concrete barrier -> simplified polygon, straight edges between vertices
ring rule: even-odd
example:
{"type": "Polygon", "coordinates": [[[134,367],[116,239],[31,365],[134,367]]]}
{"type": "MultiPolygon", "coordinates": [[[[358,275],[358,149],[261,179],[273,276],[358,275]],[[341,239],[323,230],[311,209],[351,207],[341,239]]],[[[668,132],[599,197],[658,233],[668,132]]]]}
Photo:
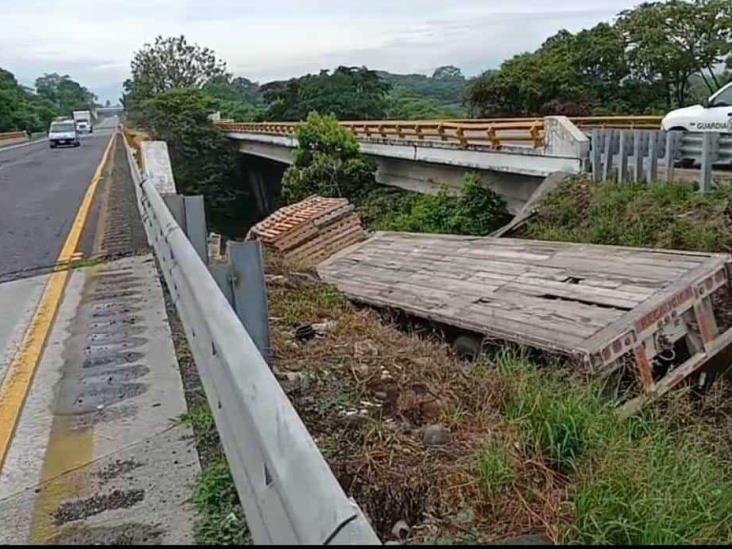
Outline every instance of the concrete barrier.
{"type": "Polygon", "coordinates": [[[0,147],[2,147],[15,144],[24,143],[29,141],[29,137],[27,133],[23,131],[18,131],[16,132],[10,132],[0,133],[0,147]]]}

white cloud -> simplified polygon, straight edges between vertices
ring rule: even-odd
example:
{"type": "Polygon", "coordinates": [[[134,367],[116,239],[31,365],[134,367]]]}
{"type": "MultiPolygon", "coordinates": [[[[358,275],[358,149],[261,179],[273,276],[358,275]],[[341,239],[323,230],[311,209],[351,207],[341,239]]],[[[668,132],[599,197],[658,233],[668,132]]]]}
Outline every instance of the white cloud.
{"type": "Polygon", "coordinates": [[[189,40],[211,48],[228,63],[234,73],[261,81],[294,76],[341,64],[361,65],[398,72],[428,72],[442,64],[456,64],[470,75],[498,65],[501,60],[519,52],[536,48],[543,40],[561,28],[577,30],[611,18],[617,12],[634,4],[633,0],[604,0],[589,2],[577,0],[535,0],[531,3],[513,0],[431,0],[309,1],[291,0],[252,1],[216,0],[106,0],[102,3],[90,0],[0,0],[0,66],[12,71],[27,85],[44,72],[67,73],[106,99],[116,100],[120,84],[128,75],[130,57],[141,45],[158,35],[185,34],[189,40]]]}

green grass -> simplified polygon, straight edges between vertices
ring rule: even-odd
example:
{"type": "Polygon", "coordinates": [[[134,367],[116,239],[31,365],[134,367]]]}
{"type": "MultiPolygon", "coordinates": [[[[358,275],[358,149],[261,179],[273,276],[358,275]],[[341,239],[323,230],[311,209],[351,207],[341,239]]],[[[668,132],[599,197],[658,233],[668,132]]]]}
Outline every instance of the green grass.
{"type": "Polygon", "coordinates": [[[515,481],[516,477],[511,457],[506,447],[494,442],[487,447],[478,455],[475,465],[479,478],[485,491],[489,495],[494,495],[503,488],[510,485],[515,481]]]}
{"type": "Polygon", "coordinates": [[[673,436],[664,425],[649,420],[641,434],[620,431],[608,439],[606,444],[580,472],[575,500],[576,526],[568,532],[568,539],[590,544],[718,544],[732,542],[732,492],[727,463],[683,434],[673,436]]]}
{"type": "MultiPolygon", "coordinates": [[[[509,350],[499,356],[497,372],[507,388],[502,410],[508,422],[516,428],[526,457],[543,460],[550,466],[567,477],[573,486],[571,500],[574,510],[574,520],[563,527],[563,541],[593,544],[673,544],[732,543],[732,482],[727,461],[706,445],[698,418],[687,418],[686,427],[680,428],[678,418],[655,417],[649,413],[626,420],[621,419],[612,403],[605,399],[598,387],[586,380],[560,377],[555,369],[538,369],[519,354],[509,350]]],[[[491,450],[478,472],[480,478],[502,478],[503,464],[499,451],[491,450]]]]}
{"type": "Polygon", "coordinates": [[[304,289],[298,293],[291,296],[284,305],[282,310],[277,311],[277,316],[282,316],[287,325],[293,327],[310,322],[318,322],[324,312],[331,312],[335,309],[342,309],[348,306],[348,302],[343,295],[330,285],[317,285],[304,289]]]}
{"type": "Polygon", "coordinates": [[[207,405],[201,405],[191,409],[181,416],[181,421],[193,427],[199,454],[206,457],[206,461],[202,461],[202,471],[195,483],[193,502],[197,512],[197,517],[194,527],[195,543],[205,545],[230,545],[250,544],[251,540],[235,486],[221,446],[213,417],[207,405]]]}
{"type": "Polygon", "coordinates": [[[215,545],[250,544],[251,540],[244,516],[226,460],[222,458],[209,466],[201,475],[196,485],[193,502],[199,514],[199,518],[195,525],[195,536],[198,544],[215,545]]]}
{"type": "Polygon", "coordinates": [[[499,357],[499,374],[508,381],[511,388],[504,407],[504,412],[509,421],[519,428],[525,452],[529,455],[543,458],[560,472],[567,473],[576,470],[580,459],[586,451],[600,446],[608,432],[616,427],[617,422],[613,403],[604,399],[600,391],[591,385],[580,383],[570,385],[561,378],[558,366],[541,371],[529,364],[521,355],[508,350],[499,357]]]}
{"type": "Polygon", "coordinates": [[[599,244],[704,251],[727,251],[732,249],[732,187],[722,188],[706,194],[699,193],[692,185],[685,183],[657,184],[620,184],[607,182],[598,184],[576,179],[572,179],[562,184],[544,200],[540,208],[539,215],[527,225],[527,237],[544,240],[583,242],[599,244]]]}

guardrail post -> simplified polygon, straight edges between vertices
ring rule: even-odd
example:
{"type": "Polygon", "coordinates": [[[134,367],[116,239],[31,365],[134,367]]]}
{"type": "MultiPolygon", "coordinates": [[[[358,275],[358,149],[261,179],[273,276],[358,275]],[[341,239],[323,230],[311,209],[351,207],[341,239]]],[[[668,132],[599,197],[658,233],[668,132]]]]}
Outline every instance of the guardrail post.
{"type": "Polygon", "coordinates": [[[604,181],[608,181],[612,172],[613,154],[613,148],[614,130],[610,129],[606,129],[604,135],[604,160],[602,172],[602,178],[604,181]]]}
{"type": "Polygon", "coordinates": [[[634,130],[633,133],[633,181],[637,183],[643,181],[643,148],[642,143],[643,133],[638,130],[634,130]]]}
{"type": "Polygon", "coordinates": [[[625,130],[620,130],[619,139],[619,155],[617,173],[617,182],[623,183],[627,180],[628,158],[628,142],[627,144],[628,132],[625,130]]]}
{"type": "Polygon", "coordinates": [[[592,131],[591,154],[592,178],[594,182],[599,182],[601,179],[601,173],[602,155],[601,142],[602,130],[594,127],[592,131]]]}
{"type": "Polygon", "coordinates": [[[653,131],[648,134],[649,143],[648,150],[648,162],[646,167],[647,181],[650,183],[657,181],[658,141],[659,134],[657,131],[653,131]]]}
{"type": "Polygon", "coordinates": [[[241,242],[233,241],[228,242],[228,254],[231,260],[232,276],[231,280],[234,304],[234,308],[239,318],[267,363],[269,364],[271,353],[268,306],[263,260],[260,241],[254,241],[241,242]]]}
{"type": "Polygon", "coordinates": [[[701,192],[707,192],[711,190],[713,178],[712,177],[712,170],[713,164],[716,159],[716,155],[719,139],[719,133],[702,132],[702,154],[700,171],[699,188],[701,192]]]}
{"type": "Polygon", "coordinates": [[[184,196],[184,205],[186,228],[186,234],[200,257],[204,263],[208,263],[207,230],[204,203],[204,199],[202,195],[193,195],[189,196],[184,196]]]}
{"type": "Polygon", "coordinates": [[[665,157],[664,161],[665,167],[665,179],[667,183],[673,181],[674,176],[675,162],[677,154],[677,148],[679,143],[678,132],[674,131],[666,132],[665,157]]]}

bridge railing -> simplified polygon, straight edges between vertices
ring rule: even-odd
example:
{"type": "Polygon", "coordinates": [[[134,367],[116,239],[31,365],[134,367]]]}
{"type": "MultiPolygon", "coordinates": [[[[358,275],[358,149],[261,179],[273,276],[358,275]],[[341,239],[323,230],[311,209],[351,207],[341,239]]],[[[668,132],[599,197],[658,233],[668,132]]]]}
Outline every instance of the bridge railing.
{"type": "Polygon", "coordinates": [[[147,235],[184,328],[187,340],[196,363],[253,540],[257,544],[379,544],[379,540],[356,503],[346,496],[295,410],[254,343],[193,246],[173,216],[151,179],[144,178],[133,156],[131,148],[127,144],[127,156],[135,185],[139,209],[147,235]]]}
{"type": "MultiPolygon", "coordinates": [[[[438,142],[451,144],[464,148],[474,146],[500,149],[508,145],[528,146],[534,148],[544,147],[544,128],[543,119],[504,120],[488,120],[464,122],[444,121],[365,121],[339,122],[342,126],[348,128],[358,139],[412,142],[438,142]]],[[[242,123],[227,121],[215,123],[222,131],[236,133],[255,133],[294,136],[300,123],[294,122],[280,122],[242,123]]]]}
{"type": "Polygon", "coordinates": [[[660,130],[662,117],[660,116],[607,116],[605,117],[570,117],[570,120],[577,126],[581,128],[599,128],[622,129],[637,129],[660,130]]]}
{"type": "MultiPolygon", "coordinates": [[[[417,144],[428,142],[444,143],[463,148],[475,147],[497,150],[510,146],[528,147],[538,149],[546,146],[544,118],[528,117],[526,118],[506,118],[404,121],[394,120],[344,121],[339,123],[350,130],[358,139],[367,141],[378,140],[391,143],[400,142],[417,144]]],[[[627,129],[660,129],[661,116],[589,116],[587,117],[572,117],[568,119],[579,128],[588,131],[594,128],[627,129]]],[[[295,136],[300,122],[236,122],[224,120],[215,123],[222,131],[234,133],[253,133],[273,135],[295,136]]]]}

